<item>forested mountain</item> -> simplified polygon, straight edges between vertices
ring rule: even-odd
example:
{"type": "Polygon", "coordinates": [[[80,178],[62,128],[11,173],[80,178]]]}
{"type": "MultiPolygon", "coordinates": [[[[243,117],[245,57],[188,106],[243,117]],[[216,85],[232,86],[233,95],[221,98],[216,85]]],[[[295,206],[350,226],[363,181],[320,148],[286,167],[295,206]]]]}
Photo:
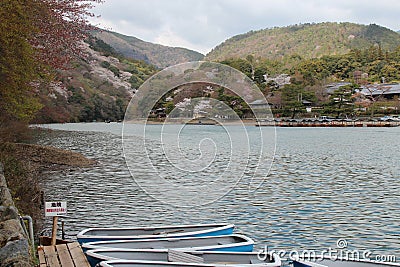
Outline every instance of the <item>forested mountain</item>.
{"type": "MultiPolygon", "coordinates": [[[[277,75],[284,73],[301,78],[302,94],[307,100],[321,104],[327,99],[317,97],[315,91],[321,89],[324,82],[345,80],[352,82],[354,71],[358,70],[368,74],[368,82],[377,82],[383,77],[388,81],[396,81],[400,79],[399,67],[400,37],[398,33],[376,25],[367,26],[349,23],[320,23],[318,24],[307,24],[257,31],[233,37],[217,47],[207,55],[206,59],[218,61],[238,69],[253,79],[267,96],[271,91],[272,85],[265,83],[264,75],[277,75]],[[308,99],[307,95],[313,96],[308,99]]],[[[123,119],[126,106],[137,88],[149,77],[163,67],[183,62],[203,59],[203,55],[183,48],[172,48],[145,42],[138,39],[107,31],[97,31],[86,41],[86,50],[89,56],[74,62],[71,69],[57,72],[57,83],[42,87],[40,98],[43,106],[34,122],[64,122],[106,120],[114,121],[123,119]]],[[[272,95],[279,95],[279,90],[272,95]]]]}
{"type": "Polygon", "coordinates": [[[149,77],[157,71],[155,67],[139,60],[128,59],[118,53],[111,47],[95,37],[91,37],[85,44],[86,58],[74,61],[70,69],[57,71],[55,82],[41,86],[40,96],[40,101],[43,107],[36,116],[34,122],[38,123],[61,122],[104,121],[116,121],[123,120],[126,107],[137,88],[149,77]]]}
{"type": "Polygon", "coordinates": [[[324,55],[338,55],[348,53],[352,48],[363,49],[376,45],[381,47],[384,50],[393,50],[400,45],[400,35],[393,31],[375,24],[365,25],[350,23],[343,23],[328,22],[324,23],[311,23],[253,31],[230,38],[216,47],[205,56],[207,60],[219,61],[231,58],[244,58],[250,54],[256,58],[279,59],[292,56],[297,56],[306,59],[320,57],[324,55]]]}
{"type": "Polygon", "coordinates": [[[127,36],[117,33],[109,31],[97,31],[92,34],[102,40],[113,48],[119,53],[128,58],[142,60],[150,64],[152,64],[160,68],[163,68],[185,62],[201,60],[205,57],[203,54],[184,48],[174,47],[170,47],[143,41],[135,37],[127,36]]]}

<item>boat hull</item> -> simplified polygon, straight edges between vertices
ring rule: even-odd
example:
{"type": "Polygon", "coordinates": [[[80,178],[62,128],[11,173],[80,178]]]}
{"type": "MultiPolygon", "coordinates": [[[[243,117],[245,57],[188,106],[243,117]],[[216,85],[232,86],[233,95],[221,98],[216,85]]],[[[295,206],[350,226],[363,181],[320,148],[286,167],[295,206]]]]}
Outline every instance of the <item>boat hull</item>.
{"type": "Polygon", "coordinates": [[[385,262],[381,262],[366,260],[354,260],[334,259],[336,260],[326,258],[325,259],[314,261],[298,260],[294,260],[293,263],[293,267],[379,267],[400,266],[400,264],[394,263],[385,262]]]}
{"type": "Polygon", "coordinates": [[[188,263],[192,262],[206,264],[221,264],[221,262],[243,266],[260,267],[276,267],[281,266],[281,259],[276,255],[270,255],[266,256],[265,253],[261,259],[258,252],[231,252],[199,251],[182,251],[160,250],[139,250],[125,251],[113,250],[89,250],[86,254],[91,266],[95,266],[103,261],[118,260],[141,261],[173,262],[184,262],[188,263]]]}
{"type": "MultiPolygon", "coordinates": [[[[113,261],[109,261],[101,262],[100,265],[102,267],[217,267],[218,265],[209,264],[183,263],[162,262],[152,261],[128,261],[117,260],[113,261]]],[[[222,266],[236,266],[234,265],[219,265],[222,266]]]]}
{"type": "Polygon", "coordinates": [[[229,235],[232,234],[235,226],[232,224],[201,224],[199,225],[161,226],[147,227],[125,228],[89,228],[82,231],[77,235],[77,239],[80,244],[99,241],[124,240],[159,238],[192,237],[229,235]]]}
{"type": "Polygon", "coordinates": [[[102,241],[85,243],[81,246],[84,252],[90,249],[116,249],[123,250],[146,249],[163,249],[186,250],[195,251],[193,250],[212,251],[220,251],[243,252],[252,252],[254,245],[254,241],[250,238],[246,236],[237,234],[230,235],[216,236],[194,237],[174,238],[151,239],[129,240],[102,241]]]}

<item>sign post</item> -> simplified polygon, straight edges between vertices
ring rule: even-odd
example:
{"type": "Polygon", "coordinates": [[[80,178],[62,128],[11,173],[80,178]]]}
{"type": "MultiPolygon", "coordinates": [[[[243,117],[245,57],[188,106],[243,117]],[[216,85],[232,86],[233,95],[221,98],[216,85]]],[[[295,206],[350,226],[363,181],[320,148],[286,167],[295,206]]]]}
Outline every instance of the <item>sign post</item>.
{"type": "Polygon", "coordinates": [[[51,240],[51,244],[52,246],[56,245],[57,231],[58,216],[67,214],[67,202],[63,202],[59,201],[57,202],[45,202],[45,216],[48,217],[53,217],[52,234],[51,240]]]}

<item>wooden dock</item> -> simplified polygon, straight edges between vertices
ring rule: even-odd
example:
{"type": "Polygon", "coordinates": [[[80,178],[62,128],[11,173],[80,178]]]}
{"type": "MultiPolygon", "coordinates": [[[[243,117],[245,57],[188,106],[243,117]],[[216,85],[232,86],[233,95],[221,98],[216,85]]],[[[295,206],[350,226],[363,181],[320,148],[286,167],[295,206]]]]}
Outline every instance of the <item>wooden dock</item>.
{"type": "Polygon", "coordinates": [[[53,246],[39,246],[38,249],[39,264],[38,267],[90,267],[90,265],[78,242],[71,242],[73,243],[61,244],[53,246]]]}

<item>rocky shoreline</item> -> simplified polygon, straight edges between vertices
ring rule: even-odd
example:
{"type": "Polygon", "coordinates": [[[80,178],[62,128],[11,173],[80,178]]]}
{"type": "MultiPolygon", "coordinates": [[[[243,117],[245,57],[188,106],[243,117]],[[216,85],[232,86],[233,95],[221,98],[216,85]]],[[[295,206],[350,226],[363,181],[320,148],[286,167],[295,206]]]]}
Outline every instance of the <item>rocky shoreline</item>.
{"type": "Polygon", "coordinates": [[[7,182],[3,173],[3,167],[0,162],[0,239],[0,266],[18,266],[23,267],[28,266],[32,266],[32,258],[30,255],[30,248],[28,239],[21,225],[18,211],[14,204],[10,191],[7,186],[7,182]]]}

